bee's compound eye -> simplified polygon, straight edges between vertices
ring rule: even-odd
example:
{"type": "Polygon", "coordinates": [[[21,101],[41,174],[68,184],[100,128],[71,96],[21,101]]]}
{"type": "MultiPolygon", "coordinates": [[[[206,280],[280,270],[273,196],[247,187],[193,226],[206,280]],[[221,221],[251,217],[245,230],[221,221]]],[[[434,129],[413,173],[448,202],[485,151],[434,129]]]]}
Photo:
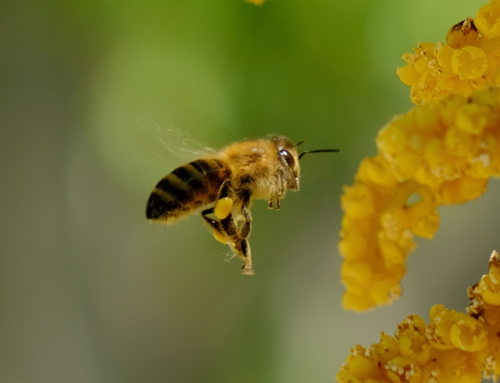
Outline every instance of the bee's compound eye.
{"type": "Polygon", "coordinates": [[[294,167],[295,161],[292,155],[288,150],[285,149],[281,149],[279,153],[285,160],[289,167],[294,167]]]}

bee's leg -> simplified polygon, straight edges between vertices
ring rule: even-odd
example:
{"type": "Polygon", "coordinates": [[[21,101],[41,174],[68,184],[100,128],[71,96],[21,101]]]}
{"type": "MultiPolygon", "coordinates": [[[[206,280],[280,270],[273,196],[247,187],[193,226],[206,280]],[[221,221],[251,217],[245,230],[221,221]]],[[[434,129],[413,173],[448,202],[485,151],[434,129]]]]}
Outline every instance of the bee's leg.
{"type": "Polygon", "coordinates": [[[251,253],[250,246],[248,240],[242,238],[239,242],[235,243],[234,247],[239,256],[243,259],[244,264],[242,268],[242,274],[245,275],[254,275],[255,273],[253,269],[251,257],[251,253]],[[242,256],[238,254],[240,254],[244,255],[242,256]]]}
{"type": "Polygon", "coordinates": [[[240,257],[244,263],[242,270],[242,274],[247,275],[254,275],[251,258],[251,254],[248,240],[240,238],[234,217],[230,214],[224,219],[217,221],[207,216],[214,213],[214,207],[202,211],[202,216],[205,221],[212,228],[215,239],[224,244],[229,244],[238,257],[240,257]]]}
{"type": "Polygon", "coordinates": [[[249,236],[251,229],[251,224],[252,220],[249,208],[250,202],[250,193],[246,193],[243,198],[241,210],[244,220],[240,230],[239,235],[241,239],[245,239],[249,236]]]}
{"type": "Polygon", "coordinates": [[[213,234],[216,240],[224,244],[228,243],[227,242],[227,235],[222,229],[220,221],[217,221],[211,218],[207,217],[207,215],[215,213],[214,212],[214,208],[212,207],[201,212],[203,218],[208,225],[212,228],[213,232],[213,234]]]}
{"type": "Polygon", "coordinates": [[[280,208],[280,199],[284,192],[282,178],[280,173],[277,173],[276,175],[278,188],[277,193],[274,195],[272,197],[269,201],[269,208],[279,210],[280,208]]]}
{"type": "Polygon", "coordinates": [[[274,209],[279,210],[280,208],[280,195],[276,195],[268,201],[268,208],[270,209],[274,209]]]}
{"type": "Polygon", "coordinates": [[[226,196],[232,197],[233,193],[233,190],[231,186],[231,182],[230,178],[228,178],[224,180],[219,189],[216,201],[220,199],[221,198],[228,197],[226,196]]]}
{"type": "Polygon", "coordinates": [[[250,247],[248,241],[248,240],[240,238],[237,226],[233,216],[230,213],[227,218],[221,220],[221,226],[223,231],[228,235],[231,246],[236,254],[241,258],[244,264],[242,268],[242,275],[254,275],[254,272],[252,264],[250,247]]]}
{"type": "Polygon", "coordinates": [[[279,182],[280,187],[278,193],[275,197],[275,209],[278,210],[280,209],[280,201],[285,191],[283,184],[281,181],[281,176],[280,178],[280,184],[279,182]]]}
{"type": "Polygon", "coordinates": [[[280,209],[280,196],[277,196],[275,202],[275,209],[278,210],[280,209]]]}
{"type": "Polygon", "coordinates": [[[226,179],[222,184],[218,192],[217,196],[215,200],[216,201],[213,212],[217,218],[222,219],[226,218],[229,215],[237,197],[231,185],[230,179],[226,179]]]}

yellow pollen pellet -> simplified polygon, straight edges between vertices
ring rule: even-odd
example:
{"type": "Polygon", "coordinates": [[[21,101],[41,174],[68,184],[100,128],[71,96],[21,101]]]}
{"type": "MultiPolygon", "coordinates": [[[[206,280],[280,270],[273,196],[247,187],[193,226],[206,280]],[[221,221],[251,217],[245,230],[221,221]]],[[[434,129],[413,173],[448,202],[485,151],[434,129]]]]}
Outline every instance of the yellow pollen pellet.
{"type": "Polygon", "coordinates": [[[215,216],[219,218],[220,219],[225,219],[229,214],[231,210],[234,203],[234,202],[230,197],[225,197],[218,200],[215,206],[214,211],[215,216]]]}
{"type": "Polygon", "coordinates": [[[226,244],[227,242],[227,240],[225,236],[218,230],[214,229],[213,232],[214,238],[219,242],[223,244],[226,244]]]}

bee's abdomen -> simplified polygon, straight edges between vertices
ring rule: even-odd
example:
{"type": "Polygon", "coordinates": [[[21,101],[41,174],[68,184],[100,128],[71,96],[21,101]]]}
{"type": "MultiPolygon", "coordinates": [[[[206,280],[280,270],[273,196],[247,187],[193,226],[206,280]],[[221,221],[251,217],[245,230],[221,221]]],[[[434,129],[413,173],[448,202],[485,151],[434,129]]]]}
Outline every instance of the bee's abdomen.
{"type": "Polygon", "coordinates": [[[160,221],[171,223],[199,207],[207,204],[215,200],[218,191],[223,181],[230,176],[230,171],[222,162],[216,159],[199,159],[176,169],[159,181],[149,198],[147,205],[146,214],[148,220],[160,221]]]}

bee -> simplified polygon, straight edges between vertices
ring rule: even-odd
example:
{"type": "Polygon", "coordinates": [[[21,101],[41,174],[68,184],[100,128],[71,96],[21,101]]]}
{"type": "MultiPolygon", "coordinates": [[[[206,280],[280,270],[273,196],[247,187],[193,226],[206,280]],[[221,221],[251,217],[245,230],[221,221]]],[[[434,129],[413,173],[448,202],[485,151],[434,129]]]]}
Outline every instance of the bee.
{"type": "Polygon", "coordinates": [[[264,139],[246,140],[234,143],[213,154],[201,158],[179,167],[174,170],[159,181],[148,199],[146,210],[147,220],[151,222],[171,224],[185,217],[199,208],[203,208],[201,216],[211,229],[215,238],[221,243],[229,245],[235,254],[243,261],[242,275],[254,275],[250,246],[248,240],[251,231],[252,221],[250,209],[253,199],[267,200],[269,208],[278,210],[287,190],[299,191],[300,169],[299,161],[306,153],[331,152],[340,152],[336,149],[329,149],[304,151],[299,155],[297,149],[304,141],[294,144],[285,136],[271,135],[264,139]]]}

